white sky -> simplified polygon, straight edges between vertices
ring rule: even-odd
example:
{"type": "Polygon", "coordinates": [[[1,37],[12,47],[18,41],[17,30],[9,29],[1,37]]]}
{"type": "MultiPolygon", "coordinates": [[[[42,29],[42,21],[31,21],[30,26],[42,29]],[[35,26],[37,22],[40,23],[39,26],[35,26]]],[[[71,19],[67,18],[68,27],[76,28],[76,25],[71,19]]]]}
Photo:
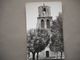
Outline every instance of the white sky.
{"type": "MultiPolygon", "coordinates": [[[[30,3],[26,3],[26,24],[27,30],[33,29],[36,28],[37,21],[38,13],[38,7],[44,4],[42,3],[44,2],[28,2],[30,3]]],[[[57,18],[55,17],[58,16],[59,12],[62,12],[62,3],[60,2],[45,2],[44,1],[45,5],[50,6],[51,15],[53,18],[53,20],[57,18]]]]}

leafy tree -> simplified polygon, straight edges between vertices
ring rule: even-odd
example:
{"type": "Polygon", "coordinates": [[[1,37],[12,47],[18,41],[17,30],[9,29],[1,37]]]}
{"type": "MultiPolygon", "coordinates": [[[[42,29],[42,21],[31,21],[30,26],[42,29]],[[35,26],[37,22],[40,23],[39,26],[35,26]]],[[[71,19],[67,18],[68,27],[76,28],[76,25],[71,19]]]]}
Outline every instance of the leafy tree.
{"type": "Polygon", "coordinates": [[[62,58],[62,53],[64,50],[64,46],[63,42],[64,44],[63,37],[63,26],[62,15],[60,13],[59,16],[56,18],[58,19],[53,21],[53,25],[51,27],[52,36],[51,39],[52,42],[50,46],[51,51],[52,51],[59,52],[57,51],[61,52],[61,60],[62,58]]]}
{"type": "Polygon", "coordinates": [[[30,30],[27,34],[27,43],[28,43],[27,47],[30,53],[31,51],[33,55],[33,60],[35,60],[35,47],[34,42],[35,44],[34,40],[35,42],[36,38],[35,30],[30,30]]]}
{"type": "Polygon", "coordinates": [[[60,48],[59,46],[59,50],[61,53],[61,60],[62,58],[62,52],[64,51],[64,47],[63,34],[63,23],[62,18],[62,14],[59,14],[59,18],[58,16],[57,21],[59,28],[59,34],[60,32],[59,39],[60,40],[59,44],[60,48]]]}
{"type": "Polygon", "coordinates": [[[37,53],[37,60],[38,60],[38,53],[45,49],[45,48],[48,44],[49,40],[49,35],[47,30],[41,29],[38,29],[34,30],[30,30],[28,34],[28,40],[27,38],[28,42],[28,45],[29,43],[28,48],[31,53],[32,51],[33,56],[33,60],[35,60],[35,53],[37,53]]]}
{"type": "Polygon", "coordinates": [[[38,45],[37,50],[37,60],[38,60],[38,53],[45,49],[46,45],[47,46],[50,39],[50,37],[47,30],[43,29],[37,29],[37,35],[39,44],[38,42],[37,47],[38,45]]]}

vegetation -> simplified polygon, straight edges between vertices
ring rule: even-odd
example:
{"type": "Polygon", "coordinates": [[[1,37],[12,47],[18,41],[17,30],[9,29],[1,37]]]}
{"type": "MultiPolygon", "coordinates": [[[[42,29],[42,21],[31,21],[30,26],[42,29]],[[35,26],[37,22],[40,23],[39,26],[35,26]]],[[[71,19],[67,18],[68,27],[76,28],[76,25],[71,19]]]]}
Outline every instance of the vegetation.
{"type": "Polygon", "coordinates": [[[33,59],[34,60],[35,60],[35,53],[37,53],[37,60],[38,60],[38,53],[44,50],[47,45],[48,45],[50,40],[51,40],[50,46],[49,47],[51,51],[56,52],[61,52],[61,60],[62,58],[62,54],[64,51],[64,46],[63,42],[64,44],[63,37],[63,25],[61,24],[63,24],[62,20],[62,16],[60,14],[57,18],[57,20],[54,20],[52,24],[51,29],[50,31],[52,36],[50,36],[50,34],[47,30],[43,29],[33,29],[29,30],[29,31],[27,35],[28,48],[31,53],[32,51],[33,59]]]}
{"type": "Polygon", "coordinates": [[[28,44],[28,48],[31,53],[32,51],[33,56],[33,60],[35,60],[35,53],[37,53],[37,60],[38,60],[38,53],[45,49],[45,48],[48,44],[50,37],[49,39],[49,35],[47,31],[48,30],[42,30],[38,29],[36,30],[30,30],[28,34],[28,38],[27,38],[29,46],[28,44]]]}
{"type": "Polygon", "coordinates": [[[61,60],[62,58],[62,54],[64,50],[64,46],[63,42],[64,44],[63,37],[63,25],[61,24],[63,24],[62,20],[62,16],[60,14],[57,19],[58,20],[53,21],[53,25],[51,27],[52,36],[51,39],[52,43],[50,45],[50,50],[56,52],[61,52],[61,60]]]}

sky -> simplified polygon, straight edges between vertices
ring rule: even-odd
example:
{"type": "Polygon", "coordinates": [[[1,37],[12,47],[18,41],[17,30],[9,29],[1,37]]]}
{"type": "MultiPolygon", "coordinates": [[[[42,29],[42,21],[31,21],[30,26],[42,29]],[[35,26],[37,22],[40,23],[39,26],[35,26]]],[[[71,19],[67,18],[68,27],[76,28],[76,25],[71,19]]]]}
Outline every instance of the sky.
{"type": "Polygon", "coordinates": [[[30,2],[26,3],[26,29],[27,31],[31,29],[35,29],[36,27],[38,14],[38,7],[43,5],[43,3],[48,6],[50,7],[51,15],[53,20],[57,19],[56,18],[59,14],[59,12],[62,12],[62,3],[60,2],[30,2]]]}

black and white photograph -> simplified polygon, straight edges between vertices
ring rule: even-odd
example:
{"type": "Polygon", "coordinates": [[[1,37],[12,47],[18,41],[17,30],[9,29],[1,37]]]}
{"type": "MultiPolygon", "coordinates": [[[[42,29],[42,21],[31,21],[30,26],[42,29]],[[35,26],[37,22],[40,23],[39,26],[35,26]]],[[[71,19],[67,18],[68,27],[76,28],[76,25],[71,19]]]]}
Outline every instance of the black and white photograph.
{"type": "Polygon", "coordinates": [[[64,41],[63,30],[63,26],[62,11],[62,2],[60,1],[54,1],[56,2],[52,1],[54,2],[30,2],[26,3],[26,29],[27,39],[26,43],[27,41],[27,47],[26,45],[27,49],[27,59],[30,60],[63,60],[65,59],[64,48],[64,41]]]}

